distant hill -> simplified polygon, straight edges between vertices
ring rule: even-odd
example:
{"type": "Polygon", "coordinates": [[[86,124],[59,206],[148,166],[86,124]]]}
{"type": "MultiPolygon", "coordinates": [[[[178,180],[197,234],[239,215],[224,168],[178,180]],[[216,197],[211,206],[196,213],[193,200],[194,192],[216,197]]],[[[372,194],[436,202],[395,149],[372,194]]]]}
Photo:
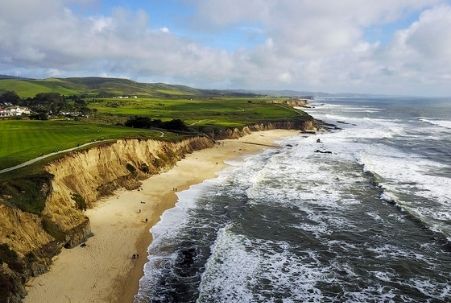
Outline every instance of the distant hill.
{"type": "Polygon", "coordinates": [[[303,97],[310,96],[320,98],[354,98],[387,97],[383,95],[360,94],[350,93],[331,93],[304,91],[288,90],[255,90],[233,89],[224,90],[198,89],[182,85],[175,85],[160,83],[142,83],[127,79],[115,78],[93,77],[53,78],[43,79],[35,79],[4,75],[0,75],[0,93],[6,91],[14,91],[23,98],[33,97],[39,93],[56,92],[66,96],[73,95],[85,95],[111,97],[114,96],[131,95],[168,98],[174,97],[215,96],[247,96],[264,95],[278,97],[303,97]]]}
{"type": "Polygon", "coordinates": [[[160,83],[141,83],[126,79],[93,77],[67,78],[50,78],[41,80],[27,79],[20,79],[9,76],[0,76],[0,92],[5,91],[14,91],[23,98],[32,97],[39,93],[55,92],[64,95],[79,95],[110,96],[131,95],[161,97],[183,96],[215,95],[221,91],[210,91],[197,89],[181,85],[172,85],[160,83]]]}
{"type": "Polygon", "coordinates": [[[233,90],[234,92],[245,93],[250,93],[254,94],[271,96],[278,97],[310,97],[326,97],[331,96],[331,94],[322,92],[301,91],[289,90],[243,90],[239,89],[237,90],[233,90]]]}
{"type": "Polygon", "coordinates": [[[0,80],[5,79],[15,79],[28,80],[32,80],[31,78],[27,78],[15,76],[5,75],[0,74],[0,80]]]}

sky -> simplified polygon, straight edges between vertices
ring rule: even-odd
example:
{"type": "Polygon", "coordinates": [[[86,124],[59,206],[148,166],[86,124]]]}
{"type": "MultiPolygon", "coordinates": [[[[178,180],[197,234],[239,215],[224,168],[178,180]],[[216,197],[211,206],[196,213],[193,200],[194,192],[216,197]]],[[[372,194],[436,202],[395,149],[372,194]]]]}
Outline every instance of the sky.
{"type": "Polygon", "coordinates": [[[161,82],[183,84],[201,88],[236,89],[286,89],[310,91],[432,96],[451,96],[451,0],[186,0],[110,0],[0,0],[0,74],[37,78],[83,76],[123,77],[143,82],[161,82]]]}

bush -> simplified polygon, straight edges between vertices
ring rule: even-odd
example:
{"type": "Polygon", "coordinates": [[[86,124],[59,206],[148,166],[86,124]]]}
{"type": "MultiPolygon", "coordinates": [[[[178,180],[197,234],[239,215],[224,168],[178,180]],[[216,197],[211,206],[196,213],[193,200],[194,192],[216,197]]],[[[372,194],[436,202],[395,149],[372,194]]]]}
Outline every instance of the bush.
{"type": "Polygon", "coordinates": [[[136,169],[132,164],[128,163],[126,165],[126,169],[131,173],[133,174],[136,173],[136,169]]]}
{"type": "Polygon", "coordinates": [[[40,112],[30,115],[30,119],[33,120],[48,120],[48,114],[45,112],[40,112]]]}
{"type": "Polygon", "coordinates": [[[85,200],[81,195],[77,193],[73,193],[71,196],[72,199],[74,200],[77,207],[77,209],[84,211],[87,209],[87,205],[85,200]]]}
{"type": "Polygon", "coordinates": [[[158,119],[152,120],[151,118],[147,117],[134,116],[129,118],[125,123],[125,126],[129,127],[138,128],[150,129],[151,128],[159,128],[168,130],[179,131],[188,131],[189,129],[183,121],[179,119],[175,119],[168,121],[164,122],[158,119]]]}
{"type": "Polygon", "coordinates": [[[152,125],[152,121],[151,119],[147,117],[143,117],[135,116],[136,117],[131,117],[125,122],[125,126],[129,127],[138,128],[150,128],[152,125]]]}
{"type": "Polygon", "coordinates": [[[167,122],[163,122],[162,124],[162,128],[170,130],[187,131],[188,129],[188,128],[182,120],[178,119],[174,119],[172,120],[167,122]]]}

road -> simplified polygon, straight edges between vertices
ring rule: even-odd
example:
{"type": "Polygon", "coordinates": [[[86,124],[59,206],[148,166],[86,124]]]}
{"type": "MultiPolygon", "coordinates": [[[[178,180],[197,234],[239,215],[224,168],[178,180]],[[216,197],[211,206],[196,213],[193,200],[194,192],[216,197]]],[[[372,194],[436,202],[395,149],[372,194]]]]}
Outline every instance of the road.
{"type": "Polygon", "coordinates": [[[47,158],[56,155],[65,153],[79,149],[95,144],[110,141],[112,140],[103,140],[101,141],[90,142],[76,147],[63,150],[48,154],[35,158],[17,165],[12,167],[7,168],[0,170],[0,174],[1,174],[19,169],[30,165],[47,158]]]}
{"type": "MultiPolygon", "coordinates": [[[[90,142],[76,147],[63,150],[41,156],[22,163],[15,166],[3,169],[0,170],[0,174],[1,174],[25,167],[52,156],[65,153],[79,149],[98,143],[107,142],[112,140],[104,140],[100,141],[90,142]]],[[[165,132],[159,131],[160,132],[160,136],[158,137],[162,138],[165,136],[165,132]]]]}

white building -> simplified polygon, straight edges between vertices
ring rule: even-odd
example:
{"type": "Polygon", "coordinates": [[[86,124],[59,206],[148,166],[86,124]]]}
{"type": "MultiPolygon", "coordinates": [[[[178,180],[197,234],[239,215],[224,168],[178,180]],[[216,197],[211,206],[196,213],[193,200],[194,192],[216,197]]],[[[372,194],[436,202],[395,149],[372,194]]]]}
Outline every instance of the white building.
{"type": "Polygon", "coordinates": [[[31,113],[30,109],[26,108],[28,107],[23,107],[15,106],[14,107],[0,108],[0,117],[11,117],[25,115],[30,115],[31,113]]]}

